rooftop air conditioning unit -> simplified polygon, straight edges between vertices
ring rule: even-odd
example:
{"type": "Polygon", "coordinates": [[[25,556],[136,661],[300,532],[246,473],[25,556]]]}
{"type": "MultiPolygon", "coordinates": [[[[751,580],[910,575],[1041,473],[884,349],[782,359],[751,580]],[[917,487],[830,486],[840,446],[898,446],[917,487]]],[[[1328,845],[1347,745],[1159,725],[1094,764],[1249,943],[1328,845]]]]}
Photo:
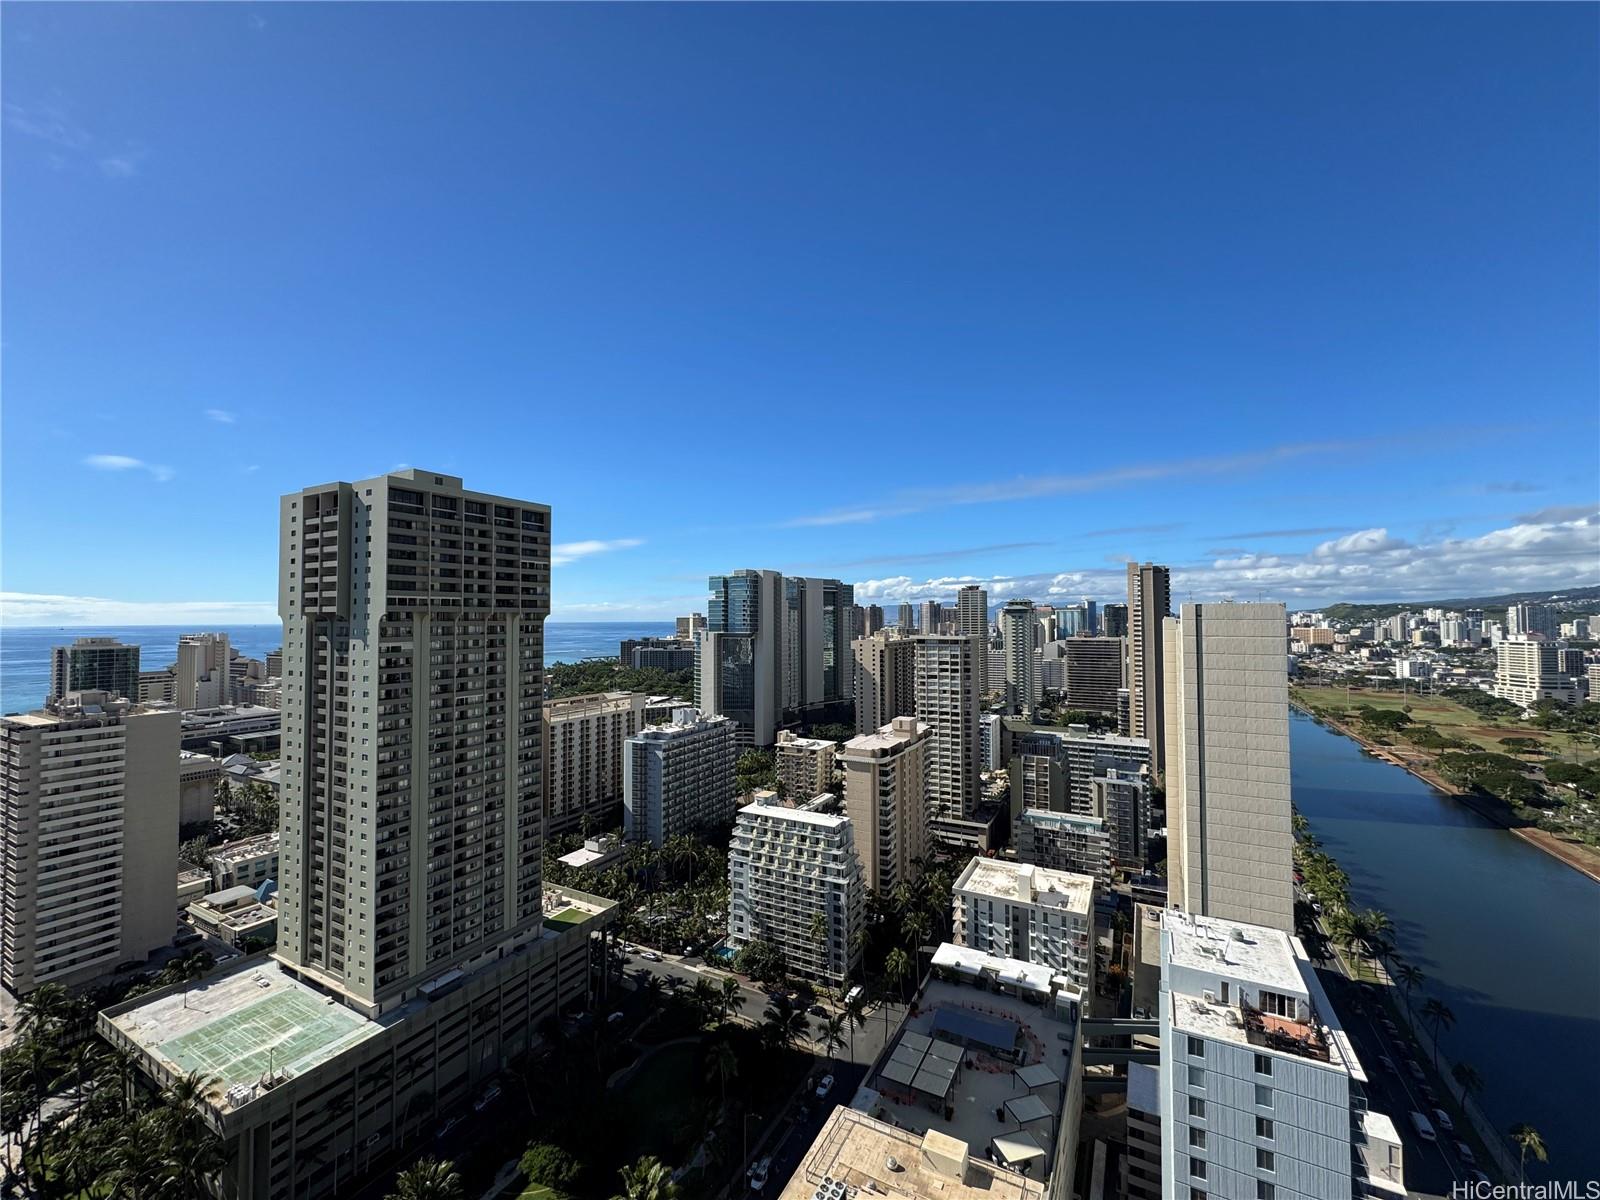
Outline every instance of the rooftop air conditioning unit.
{"type": "Polygon", "coordinates": [[[1215,993],[1210,990],[1203,991],[1203,998],[1206,1004],[1214,1004],[1217,1002],[1215,993]]]}

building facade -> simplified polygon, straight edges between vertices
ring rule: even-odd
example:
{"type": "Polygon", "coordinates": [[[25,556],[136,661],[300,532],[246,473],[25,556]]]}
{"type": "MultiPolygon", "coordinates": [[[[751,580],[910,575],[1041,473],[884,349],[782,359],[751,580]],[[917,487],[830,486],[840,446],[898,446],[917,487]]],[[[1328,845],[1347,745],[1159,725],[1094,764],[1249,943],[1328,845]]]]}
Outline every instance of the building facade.
{"type": "Polygon", "coordinates": [[[753,803],[738,810],[727,861],[730,885],[728,946],[736,951],[759,939],[770,941],[782,951],[789,971],[836,987],[854,975],[860,959],[859,931],[863,928],[865,887],[850,817],[825,810],[836,803],[834,796],[826,795],[794,808],[778,803],[753,803]]]}
{"type": "Polygon", "coordinates": [[[68,692],[43,710],[0,718],[0,767],[4,807],[0,835],[0,983],[17,995],[45,984],[75,985],[106,975],[126,961],[140,961],[172,939],[175,929],[172,884],[178,870],[178,713],[142,709],[108,692],[68,692]]]}
{"type": "Polygon", "coordinates": [[[1165,770],[1164,672],[1163,623],[1170,613],[1170,575],[1166,567],[1148,563],[1130,563],[1126,567],[1127,585],[1128,688],[1130,695],[1130,729],[1132,736],[1145,739],[1150,743],[1152,769],[1159,777],[1165,770]]]}
{"type": "Polygon", "coordinates": [[[776,775],[780,786],[780,794],[787,803],[799,804],[823,794],[833,792],[835,787],[835,765],[838,743],[824,739],[804,738],[786,730],[779,732],[774,750],[776,775]]]}
{"type": "Polygon", "coordinates": [[[1252,923],[1293,931],[1292,848],[1287,678],[1285,669],[1286,615],[1283,604],[1183,604],[1181,617],[1166,620],[1167,811],[1170,903],[1190,913],[1252,923]]]}
{"type": "Polygon", "coordinates": [[[1571,679],[1560,671],[1559,650],[1555,643],[1533,636],[1521,634],[1509,634],[1496,646],[1495,696],[1529,708],[1541,700],[1552,699],[1573,703],[1577,698],[1571,679]]]}
{"type": "Polygon", "coordinates": [[[953,943],[996,957],[1034,963],[1066,975],[1078,989],[1087,992],[1093,976],[1091,941],[1094,880],[1088,876],[1002,860],[973,857],[953,886],[953,943]]]}
{"type": "Polygon", "coordinates": [[[784,699],[785,640],[784,636],[785,592],[783,575],[775,571],[742,570],[730,574],[709,577],[706,629],[698,635],[695,665],[696,700],[700,711],[707,716],[726,715],[738,725],[739,740],[744,746],[770,746],[774,739],[784,699]]]}
{"type": "Polygon", "coordinates": [[[736,724],[726,716],[702,716],[687,706],[676,711],[671,725],[647,727],[624,744],[624,837],[631,841],[647,841],[660,848],[668,838],[726,824],[733,817],[735,764],[739,752],[736,724]]]}
{"type": "Polygon", "coordinates": [[[1035,655],[1036,623],[1033,602],[1023,599],[1014,599],[1006,603],[1000,611],[998,621],[1004,652],[1006,700],[1009,710],[1015,713],[1032,712],[1042,693],[1042,684],[1035,655]]]}
{"type": "Polygon", "coordinates": [[[972,820],[981,794],[981,698],[979,690],[982,649],[981,639],[956,635],[926,635],[915,638],[914,684],[916,719],[931,729],[927,773],[928,818],[936,834],[953,834],[955,823],[972,820]]]}
{"type": "Polygon", "coordinates": [[[898,717],[873,733],[860,735],[846,742],[837,757],[844,782],[845,810],[852,822],[856,849],[862,865],[863,884],[869,889],[884,895],[898,883],[914,879],[917,862],[925,857],[929,846],[926,801],[928,761],[933,732],[929,726],[911,717],[898,717]]]}
{"type": "Polygon", "coordinates": [[[1143,870],[1150,825],[1149,779],[1145,774],[1111,768],[1091,780],[1091,809],[1094,815],[1104,821],[1111,838],[1111,853],[1117,867],[1135,872],[1143,870]]]}
{"type": "Polygon", "coordinates": [[[173,698],[178,707],[186,711],[212,708],[233,703],[232,652],[228,635],[219,632],[181,635],[178,643],[173,698]]]}
{"type": "Polygon", "coordinates": [[[71,645],[51,647],[51,681],[46,703],[52,702],[73,691],[97,691],[136,702],[142,699],[140,691],[140,646],[122,643],[110,637],[76,638],[71,645]]]}
{"type": "Polygon", "coordinates": [[[546,836],[614,830],[620,821],[624,795],[624,749],[626,742],[644,728],[647,697],[639,693],[610,692],[548,700],[542,710],[544,802],[546,836]]]}
{"type": "Polygon", "coordinates": [[[855,725],[857,733],[869,733],[881,728],[897,717],[915,715],[915,642],[892,628],[858,639],[851,645],[855,663],[854,679],[855,725]]]}
{"type": "Polygon", "coordinates": [[[1069,812],[1032,809],[1019,812],[1013,820],[1013,842],[1017,861],[1049,869],[1091,876],[1098,884],[1109,885],[1112,879],[1112,856],[1110,832],[1104,819],[1069,812]]]}

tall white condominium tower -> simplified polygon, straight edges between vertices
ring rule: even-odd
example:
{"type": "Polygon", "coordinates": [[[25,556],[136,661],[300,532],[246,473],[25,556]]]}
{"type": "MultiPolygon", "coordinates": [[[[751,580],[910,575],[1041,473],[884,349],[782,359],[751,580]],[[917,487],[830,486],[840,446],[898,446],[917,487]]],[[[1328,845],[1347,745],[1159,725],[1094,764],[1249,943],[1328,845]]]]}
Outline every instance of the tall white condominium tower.
{"type": "MultiPolygon", "coordinates": [[[[955,632],[961,636],[977,636],[987,645],[989,629],[988,616],[988,595],[986,590],[976,585],[967,585],[958,590],[955,619],[955,632]]],[[[986,658],[980,664],[980,692],[986,693],[989,689],[986,658]]]]}
{"type": "Polygon", "coordinates": [[[0,718],[0,779],[4,782],[0,821],[0,984],[21,995],[43,984],[74,985],[107,974],[129,959],[142,959],[171,941],[174,925],[173,895],[169,883],[177,871],[179,714],[171,709],[151,713],[105,691],[68,692],[42,710],[0,718]]]}
{"type": "Polygon", "coordinates": [[[941,631],[943,612],[940,602],[931,600],[924,600],[919,607],[919,630],[926,633],[936,633],[941,631]]]}
{"type": "Polygon", "coordinates": [[[1170,611],[1170,578],[1168,568],[1150,563],[1129,563],[1126,568],[1127,584],[1128,689],[1130,696],[1130,735],[1150,740],[1152,769],[1159,776],[1166,768],[1165,726],[1162,710],[1164,699],[1162,626],[1170,611]]]}
{"type": "Polygon", "coordinates": [[[1184,604],[1181,616],[1165,622],[1166,742],[1168,749],[1167,796],[1170,862],[1169,901],[1188,912],[1293,931],[1291,797],[1286,662],[1286,616],[1283,604],[1184,604]]]}
{"type": "Polygon", "coordinates": [[[648,841],[659,848],[671,837],[726,823],[734,813],[734,766],[737,756],[737,726],[726,716],[701,717],[694,709],[685,707],[674,710],[671,724],[647,727],[625,744],[624,829],[626,839],[648,841]]]}
{"type": "Polygon", "coordinates": [[[231,652],[228,635],[224,633],[183,634],[179,639],[175,669],[175,699],[179,709],[192,710],[233,703],[230,668],[231,652]]]}
{"type": "Polygon", "coordinates": [[[834,790],[834,770],[838,743],[824,739],[799,737],[789,730],[778,732],[775,748],[775,770],[784,800],[791,804],[800,804],[834,790]]]}
{"type": "Polygon", "coordinates": [[[645,694],[612,692],[568,697],[547,702],[543,710],[544,782],[544,810],[547,835],[598,832],[615,828],[615,818],[623,806],[624,744],[644,727],[645,694]]]}
{"type": "Polygon", "coordinates": [[[785,586],[781,573],[762,570],[741,570],[728,575],[710,576],[706,629],[696,636],[696,696],[699,709],[704,715],[724,715],[736,723],[742,745],[771,746],[783,704],[785,660],[785,586]]]}
{"type": "Polygon", "coordinates": [[[854,674],[855,718],[857,733],[869,733],[880,729],[896,717],[913,715],[915,711],[915,689],[914,684],[915,642],[895,629],[889,629],[857,640],[851,645],[856,667],[854,674]]]}
{"type": "Polygon", "coordinates": [[[1502,639],[1496,647],[1497,663],[1494,688],[1495,696],[1529,708],[1542,699],[1555,699],[1574,703],[1580,698],[1571,678],[1560,671],[1560,651],[1554,642],[1526,634],[1513,634],[1502,639]]]}
{"type": "Polygon", "coordinates": [[[1014,599],[1007,602],[1000,611],[999,622],[1004,652],[1007,704],[1013,712],[1031,712],[1039,698],[1039,665],[1034,653],[1036,620],[1032,602],[1024,599],[1014,599]]]}
{"type": "Polygon", "coordinates": [[[849,817],[819,810],[836,802],[827,794],[806,805],[791,808],[778,803],[752,803],[739,810],[729,848],[728,865],[730,883],[728,945],[737,951],[757,939],[769,940],[781,948],[790,971],[836,986],[853,974],[861,956],[856,934],[862,928],[865,890],[849,817]]]}
{"type": "Polygon", "coordinates": [[[1364,1071],[1300,944],[1279,929],[1167,911],[1162,916],[1160,974],[1162,1196],[1172,1200],[1224,1197],[1233,1200],[1345,1200],[1355,1195],[1404,1196],[1401,1147],[1391,1120],[1366,1108],[1364,1071]]]}
{"type": "Polygon", "coordinates": [[[315,486],[282,497],[279,611],[284,624],[281,880],[277,957],[290,969],[346,996],[354,1008],[372,1013],[392,1007],[447,970],[470,969],[541,926],[543,623],[549,609],[550,509],[545,505],[468,491],[458,477],[410,469],[363,481],[315,486]]]}
{"type": "Polygon", "coordinates": [[[1555,638],[1557,631],[1557,623],[1554,610],[1546,605],[1525,602],[1510,605],[1506,612],[1506,632],[1510,635],[1524,635],[1535,634],[1548,638],[1555,638]]]}
{"type": "Polygon", "coordinates": [[[47,701],[53,701],[73,691],[100,691],[135,701],[139,700],[140,646],[124,644],[110,637],[77,638],[70,646],[56,646],[51,648],[51,682],[47,701]]]}
{"type": "Polygon", "coordinates": [[[1047,966],[1070,977],[1075,985],[1087,992],[1093,976],[1090,943],[1094,878],[1086,875],[974,856],[953,885],[953,942],[996,956],[1047,966]]]}
{"type": "Polygon", "coordinates": [[[968,840],[960,825],[973,817],[980,795],[981,746],[979,677],[983,650],[981,639],[956,635],[923,635],[915,638],[915,701],[917,720],[929,726],[932,732],[927,774],[927,817],[940,835],[968,840]]]}
{"type": "Polygon", "coordinates": [[[856,851],[862,863],[864,885],[875,892],[886,893],[898,883],[914,879],[915,863],[924,858],[928,848],[925,796],[931,729],[911,716],[896,717],[877,731],[855,737],[844,744],[838,760],[844,781],[845,809],[853,822],[856,851]]]}

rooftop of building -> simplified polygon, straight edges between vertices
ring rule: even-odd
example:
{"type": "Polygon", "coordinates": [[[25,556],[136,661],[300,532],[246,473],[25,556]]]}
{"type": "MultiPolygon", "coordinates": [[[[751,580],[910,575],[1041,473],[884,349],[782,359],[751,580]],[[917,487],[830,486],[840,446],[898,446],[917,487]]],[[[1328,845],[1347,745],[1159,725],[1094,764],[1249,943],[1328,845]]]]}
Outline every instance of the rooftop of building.
{"type": "Polygon", "coordinates": [[[182,723],[186,725],[200,725],[234,721],[276,719],[281,715],[279,710],[257,705],[243,704],[241,705],[225,705],[182,711],[182,723]]]}
{"type": "Polygon", "coordinates": [[[827,739],[803,737],[796,735],[789,731],[780,731],[777,735],[776,749],[785,749],[801,751],[819,751],[838,748],[838,743],[827,739]]]}
{"type": "Polygon", "coordinates": [[[972,1149],[937,1135],[926,1137],[886,1123],[849,1108],[835,1107],[778,1200],[855,1200],[861,1193],[898,1200],[1043,1200],[1044,1184],[971,1155],[972,1149]]]}
{"type": "MultiPolygon", "coordinates": [[[[849,817],[835,812],[822,811],[822,806],[814,807],[815,800],[806,802],[805,806],[795,807],[776,801],[776,793],[765,793],[774,797],[773,801],[765,802],[759,799],[740,808],[737,815],[741,818],[773,820],[814,826],[821,828],[836,828],[849,822],[849,817]]],[[[824,793],[831,802],[833,795],[824,793]]],[[[764,795],[758,792],[756,796],[764,795]]]]}
{"type": "Polygon", "coordinates": [[[1092,876],[1057,870],[1034,865],[974,856],[954,885],[954,890],[972,892],[1001,899],[1061,908],[1080,914],[1088,914],[1092,901],[1094,880],[1092,876]]]}
{"type": "Polygon", "coordinates": [[[844,743],[841,750],[844,755],[856,755],[879,756],[902,748],[919,737],[931,734],[931,726],[914,719],[912,725],[899,728],[892,722],[871,733],[857,735],[844,743]]]}
{"type": "Polygon", "coordinates": [[[591,711],[601,711],[620,710],[631,706],[637,694],[625,691],[610,691],[563,697],[545,701],[544,708],[551,717],[567,717],[578,716],[591,711]]]}
{"type": "Polygon", "coordinates": [[[1173,965],[1218,974],[1283,993],[1305,996],[1307,987],[1297,959],[1301,958],[1288,934],[1280,930],[1223,919],[1189,914],[1173,909],[1162,913],[1168,959],[1173,965]]]}
{"type": "Polygon", "coordinates": [[[558,861],[574,869],[580,869],[593,866],[619,857],[623,850],[622,844],[616,839],[606,837],[597,839],[587,839],[583,845],[568,854],[559,857],[558,861]]]}
{"type": "Polygon", "coordinates": [[[1030,1138],[1047,1170],[1053,1166],[1055,1123],[1062,1099],[1063,1073],[1074,1068],[1073,1050],[1079,1038],[1076,1003],[1082,999],[1066,977],[1034,965],[985,955],[965,948],[945,945],[935,954],[935,970],[856,1103],[875,1116],[919,1136],[933,1131],[965,1143],[978,1159],[1000,1138],[1030,1138]],[[1046,978],[1050,981],[1044,994],[1036,990],[1046,978]]]}
{"type": "Polygon", "coordinates": [[[653,740],[667,739],[699,733],[711,728],[731,727],[735,724],[732,718],[722,715],[703,715],[689,703],[674,708],[670,721],[644,726],[635,737],[653,740]]]}
{"type": "Polygon", "coordinates": [[[278,853],[280,846],[280,834],[276,830],[221,845],[209,850],[208,855],[212,862],[231,863],[278,853]]]}
{"type": "Polygon", "coordinates": [[[1104,819],[1077,813],[1039,809],[1025,809],[1018,816],[1019,820],[1040,826],[1077,827],[1087,829],[1102,829],[1105,823],[1104,819]]]}

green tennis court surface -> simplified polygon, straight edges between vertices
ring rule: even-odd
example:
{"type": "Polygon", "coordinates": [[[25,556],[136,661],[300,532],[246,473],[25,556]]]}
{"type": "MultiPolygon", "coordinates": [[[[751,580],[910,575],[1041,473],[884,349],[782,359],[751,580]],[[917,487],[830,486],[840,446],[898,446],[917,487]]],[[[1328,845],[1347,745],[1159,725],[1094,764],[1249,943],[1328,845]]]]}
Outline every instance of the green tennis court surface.
{"type": "Polygon", "coordinates": [[[328,1004],[314,994],[298,990],[281,990],[166,1042],[161,1050],[184,1070],[218,1078],[225,1084],[253,1082],[268,1071],[301,1070],[325,1060],[345,1046],[361,1040],[373,1031],[372,1024],[344,1006],[328,1004]]]}

